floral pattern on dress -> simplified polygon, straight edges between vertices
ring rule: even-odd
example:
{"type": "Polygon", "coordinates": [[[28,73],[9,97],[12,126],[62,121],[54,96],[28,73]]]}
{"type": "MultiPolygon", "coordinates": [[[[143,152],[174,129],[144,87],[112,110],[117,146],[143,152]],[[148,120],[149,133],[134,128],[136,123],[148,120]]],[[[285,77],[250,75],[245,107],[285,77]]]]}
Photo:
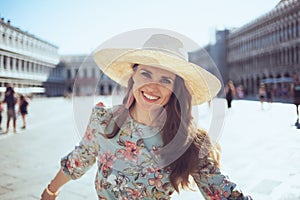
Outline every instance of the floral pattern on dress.
{"type": "MultiPolygon", "coordinates": [[[[108,110],[102,106],[96,106],[93,110],[91,117],[84,136],[78,146],[70,153],[61,160],[62,171],[71,178],[74,179],[80,178],[97,160],[98,168],[95,183],[95,187],[99,200],[106,200],[118,199],[123,200],[150,200],[154,199],[163,200],[170,199],[172,194],[175,190],[169,181],[170,169],[159,169],[157,162],[157,155],[154,153],[163,146],[162,139],[160,134],[151,134],[156,130],[151,127],[141,124],[135,121],[129,116],[122,126],[117,136],[111,139],[104,138],[102,134],[110,133],[114,125],[114,119],[123,111],[121,105],[108,110]],[[151,135],[151,139],[144,137],[151,135]]],[[[205,199],[218,200],[223,200],[227,199],[236,200],[251,200],[250,196],[244,196],[242,192],[236,189],[236,184],[232,182],[206,159],[201,157],[198,164],[199,170],[193,175],[194,179],[205,199]]]]}

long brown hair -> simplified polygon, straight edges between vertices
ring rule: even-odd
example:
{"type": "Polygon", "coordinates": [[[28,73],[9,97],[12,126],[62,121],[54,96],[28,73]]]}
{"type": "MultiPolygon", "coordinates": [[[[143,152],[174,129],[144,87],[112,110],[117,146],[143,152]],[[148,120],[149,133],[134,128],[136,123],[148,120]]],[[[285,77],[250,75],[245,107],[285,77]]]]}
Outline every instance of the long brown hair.
{"type": "MultiPolygon", "coordinates": [[[[170,143],[177,133],[182,135],[185,140],[182,144],[183,148],[186,142],[193,133],[193,141],[184,153],[176,160],[166,167],[171,170],[169,178],[171,183],[178,193],[180,184],[184,188],[190,188],[189,176],[198,169],[199,155],[205,153],[206,155],[202,158],[213,160],[215,165],[219,165],[219,158],[214,149],[206,132],[202,130],[192,128],[192,104],[191,106],[192,97],[185,85],[184,79],[176,75],[173,92],[168,103],[165,107],[166,108],[167,118],[162,129],[162,138],[164,146],[170,143]]],[[[115,120],[115,125],[112,132],[104,135],[107,138],[111,139],[117,135],[129,112],[122,112],[115,120]]],[[[127,92],[123,100],[123,106],[127,102],[134,83],[131,76],[128,82],[127,92]]],[[[138,64],[133,65],[133,70],[136,71],[138,64]]],[[[125,106],[121,109],[126,109],[125,106]]]]}

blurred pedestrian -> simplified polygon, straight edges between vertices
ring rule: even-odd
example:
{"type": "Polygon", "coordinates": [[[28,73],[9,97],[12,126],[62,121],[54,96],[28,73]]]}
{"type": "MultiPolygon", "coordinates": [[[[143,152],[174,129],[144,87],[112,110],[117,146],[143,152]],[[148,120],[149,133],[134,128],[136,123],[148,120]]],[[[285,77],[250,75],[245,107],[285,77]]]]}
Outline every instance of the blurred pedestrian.
{"type": "Polygon", "coordinates": [[[9,125],[12,118],[13,121],[13,125],[14,133],[16,133],[16,117],[15,106],[17,102],[17,98],[15,96],[15,92],[12,86],[9,86],[6,88],[4,100],[2,102],[7,104],[7,115],[6,132],[4,133],[8,133],[9,131],[9,125]]]}
{"type": "Polygon", "coordinates": [[[25,129],[26,127],[26,116],[28,113],[27,106],[28,108],[29,102],[27,98],[26,100],[26,97],[22,95],[21,94],[19,101],[19,113],[21,114],[23,125],[21,128],[21,129],[25,129]]]}
{"type": "Polygon", "coordinates": [[[244,98],[244,94],[245,96],[244,91],[244,87],[241,85],[239,85],[236,90],[237,97],[240,99],[244,98]]]}
{"type": "Polygon", "coordinates": [[[298,74],[296,74],[298,73],[294,74],[294,81],[291,85],[291,90],[290,92],[292,100],[296,107],[297,120],[296,121],[295,126],[299,126],[299,112],[298,108],[300,103],[300,83],[298,74]]]}
{"type": "Polygon", "coordinates": [[[2,102],[0,102],[0,131],[2,131],[2,113],[3,111],[2,102]]]}
{"type": "Polygon", "coordinates": [[[273,90],[272,85],[267,85],[266,88],[266,95],[267,101],[268,103],[272,103],[273,101],[273,90]]]}
{"type": "Polygon", "coordinates": [[[263,83],[261,83],[259,89],[258,94],[261,105],[261,109],[264,110],[263,104],[264,104],[265,99],[266,95],[266,91],[265,86],[263,83]]]}
{"type": "Polygon", "coordinates": [[[173,192],[189,186],[189,176],[193,176],[205,199],[217,199],[248,200],[252,198],[244,195],[236,189],[236,185],[219,171],[219,155],[207,133],[193,125],[192,104],[197,105],[207,102],[217,94],[221,85],[217,78],[204,69],[189,62],[182,52],[182,42],[171,36],[159,34],[155,34],[145,43],[144,49],[103,49],[96,52],[94,58],[97,64],[104,73],[117,82],[127,86],[127,91],[122,104],[109,109],[102,106],[96,106],[90,119],[85,135],[79,145],[61,161],[61,168],[55,177],[44,191],[42,195],[42,200],[49,200],[57,198],[59,188],[71,179],[76,179],[80,177],[98,160],[98,170],[95,182],[98,198],[102,200],[126,199],[130,200],[143,199],[170,199],[173,192]],[[160,45],[150,47],[145,44],[160,45]]]}
{"type": "Polygon", "coordinates": [[[229,80],[225,88],[226,97],[227,103],[228,108],[231,108],[232,106],[232,101],[233,99],[236,95],[236,90],[234,84],[232,80],[229,80]]]}

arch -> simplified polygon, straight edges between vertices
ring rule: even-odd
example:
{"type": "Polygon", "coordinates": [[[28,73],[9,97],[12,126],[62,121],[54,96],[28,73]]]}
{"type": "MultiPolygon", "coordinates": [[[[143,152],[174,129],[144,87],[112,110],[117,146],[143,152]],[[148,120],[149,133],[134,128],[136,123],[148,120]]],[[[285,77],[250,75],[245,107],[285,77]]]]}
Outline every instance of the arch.
{"type": "Polygon", "coordinates": [[[260,83],[261,79],[259,76],[260,75],[257,75],[256,80],[255,94],[256,93],[257,93],[260,83]]]}
{"type": "Polygon", "coordinates": [[[290,77],[289,72],[286,72],[284,75],[284,77],[289,78],[290,77]]]}
{"type": "Polygon", "coordinates": [[[240,82],[240,84],[244,86],[245,84],[244,83],[244,79],[242,78],[240,82]]]}
{"type": "Polygon", "coordinates": [[[109,84],[108,87],[108,94],[106,95],[111,95],[112,94],[112,90],[113,88],[111,84],[109,84]]]}
{"type": "Polygon", "coordinates": [[[281,78],[282,77],[281,74],[278,73],[276,76],[276,78],[281,78]]]}
{"type": "Polygon", "coordinates": [[[255,83],[254,77],[251,77],[250,81],[251,79],[251,84],[250,89],[251,87],[251,93],[253,94],[254,93],[254,89],[255,83]]]}
{"type": "Polygon", "coordinates": [[[262,79],[266,79],[267,78],[266,74],[263,73],[262,78],[262,79]]]}

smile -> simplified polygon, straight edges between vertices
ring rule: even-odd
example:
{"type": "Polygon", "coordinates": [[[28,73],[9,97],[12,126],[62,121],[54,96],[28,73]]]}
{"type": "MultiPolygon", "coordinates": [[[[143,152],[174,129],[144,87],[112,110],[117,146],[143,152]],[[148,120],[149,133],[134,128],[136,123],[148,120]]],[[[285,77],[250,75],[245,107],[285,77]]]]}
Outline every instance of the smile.
{"type": "Polygon", "coordinates": [[[147,100],[154,101],[159,99],[159,97],[150,95],[144,92],[142,92],[143,95],[147,100]]]}

